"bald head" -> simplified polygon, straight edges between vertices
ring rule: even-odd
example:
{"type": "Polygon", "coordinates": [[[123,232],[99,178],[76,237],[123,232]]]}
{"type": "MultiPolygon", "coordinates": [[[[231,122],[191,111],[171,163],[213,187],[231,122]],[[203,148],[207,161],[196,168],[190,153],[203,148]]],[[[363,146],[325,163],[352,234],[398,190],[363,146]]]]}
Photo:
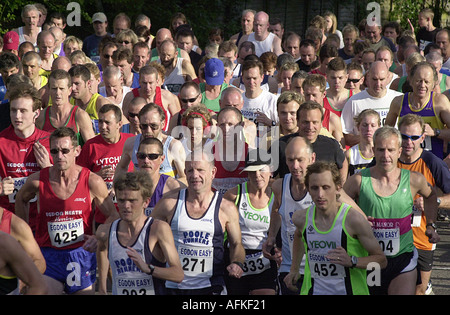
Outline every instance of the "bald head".
{"type": "Polygon", "coordinates": [[[269,16],[266,12],[260,11],[255,15],[253,29],[254,30],[256,39],[265,39],[266,36],[269,31],[269,16]]]}
{"type": "Polygon", "coordinates": [[[158,30],[155,36],[156,43],[156,47],[159,48],[162,42],[166,40],[167,39],[172,39],[172,35],[169,29],[165,28],[162,28],[158,30]]]}
{"type": "Polygon", "coordinates": [[[368,73],[366,79],[367,77],[368,92],[371,96],[379,98],[384,96],[386,93],[386,87],[389,82],[388,81],[389,74],[389,70],[384,62],[380,61],[375,61],[371,66],[368,73]]]}
{"type": "Polygon", "coordinates": [[[72,66],[70,59],[65,56],[60,56],[53,61],[51,70],[61,69],[62,70],[69,71],[69,70],[72,66]]]}
{"type": "Polygon", "coordinates": [[[219,101],[221,109],[227,106],[230,106],[235,107],[241,111],[244,104],[244,101],[240,90],[232,86],[231,86],[222,91],[222,92],[220,101],[219,101]]]}

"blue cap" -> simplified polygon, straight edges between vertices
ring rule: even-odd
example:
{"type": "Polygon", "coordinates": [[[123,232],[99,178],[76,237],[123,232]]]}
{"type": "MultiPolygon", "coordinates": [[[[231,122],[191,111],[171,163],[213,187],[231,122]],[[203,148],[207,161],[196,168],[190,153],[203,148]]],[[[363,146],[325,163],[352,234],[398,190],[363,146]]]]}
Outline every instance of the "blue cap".
{"type": "Polygon", "coordinates": [[[216,58],[212,58],[207,61],[205,65],[204,71],[206,83],[209,85],[221,85],[224,81],[224,67],[223,63],[220,59],[216,58]]]}

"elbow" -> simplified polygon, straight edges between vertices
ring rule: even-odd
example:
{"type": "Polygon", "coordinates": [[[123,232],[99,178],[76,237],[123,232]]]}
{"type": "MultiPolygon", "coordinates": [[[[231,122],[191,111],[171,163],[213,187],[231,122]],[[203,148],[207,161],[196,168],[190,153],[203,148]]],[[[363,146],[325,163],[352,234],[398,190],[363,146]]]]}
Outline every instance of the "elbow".
{"type": "Polygon", "coordinates": [[[182,267],[178,268],[177,268],[175,272],[174,270],[173,277],[172,281],[177,283],[181,283],[183,281],[184,277],[184,273],[182,269],[180,268],[182,267]]]}

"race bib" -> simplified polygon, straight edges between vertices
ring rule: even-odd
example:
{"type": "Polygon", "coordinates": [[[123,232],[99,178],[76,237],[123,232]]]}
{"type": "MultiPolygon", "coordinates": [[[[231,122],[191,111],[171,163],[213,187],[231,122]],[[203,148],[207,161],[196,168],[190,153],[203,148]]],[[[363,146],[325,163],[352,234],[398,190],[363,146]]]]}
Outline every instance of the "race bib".
{"type": "Polygon", "coordinates": [[[73,220],[60,222],[48,222],[48,231],[52,246],[59,248],[71,245],[84,240],[84,227],[82,219],[77,219],[73,220]]]}

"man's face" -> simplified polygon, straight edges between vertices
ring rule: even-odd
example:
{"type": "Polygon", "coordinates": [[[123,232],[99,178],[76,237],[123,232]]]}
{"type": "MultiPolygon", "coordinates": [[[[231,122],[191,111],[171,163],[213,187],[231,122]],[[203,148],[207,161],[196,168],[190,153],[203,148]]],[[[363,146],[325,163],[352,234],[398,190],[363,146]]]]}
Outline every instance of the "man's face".
{"type": "Polygon", "coordinates": [[[413,89],[414,95],[418,97],[419,99],[428,97],[433,89],[435,84],[433,71],[430,67],[422,66],[417,69],[412,78],[410,83],[413,89]]]}
{"type": "Polygon", "coordinates": [[[111,66],[113,65],[113,61],[112,57],[115,50],[116,52],[117,48],[118,47],[112,46],[114,47],[108,47],[104,48],[101,55],[100,56],[100,64],[102,65],[102,69],[106,69],[106,67],[111,66]]]}
{"type": "Polygon", "coordinates": [[[39,49],[39,53],[42,59],[45,60],[49,60],[52,56],[55,46],[55,41],[53,36],[49,34],[50,35],[43,36],[40,40],[38,44],[39,49]]]}
{"type": "Polygon", "coordinates": [[[40,68],[38,62],[38,60],[34,58],[33,58],[23,61],[22,60],[23,71],[24,75],[25,75],[31,79],[33,80],[39,76],[39,72],[40,68]]]}
{"type": "Polygon", "coordinates": [[[389,69],[391,67],[393,62],[390,52],[386,50],[382,50],[377,53],[377,55],[376,60],[384,62],[389,69]]]}
{"type": "Polygon", "coordinates": [[[396,43],[397,38],[399,34],[398,35],[395,29],[395,28],[390,27],[386,27],[383,35],[388,38],[392,40],[394,44],[395,43],[396,43]]]}
{"type": "Polygon", "coordinates": [[[93,23],[93,28],[96,35],[101,36],[107,32],[107,28],[108,24],[107,22],[103,22],[97,21],[93,23]]]}
{"type": "Polygon", "coordinates": [[[329,84],[330,88],[334,89],[332,90],[340,91],[345,88],[345,85],[347,81],[348,77],[348,76],[345,70],[341,70],[337,71],[330,70],[328,71],[327,72],[327,77],[326,77],[329,84]]]}
{"type": "Polygon", "coordinates": [[[421,127],[419,123],[415,123],[411,125],[402,125],[399,130],[402,135],[402,150],[401,157],[407,157],[411,158],[421,149],[421,145],[425,138],[421,127]],[[409,137],[405,137],[405,135],[408,136],[409,137]]]}
{"type": "Polygon", "coordinates": [[[11,67],[13,68],[4,69],[0,70],[0,74],[1,74],[4,81],[6,81],[7,78],[12,75],[15,74],[19,73],[19,69],[16,67],[11,67]]]}
{"type": "Polygon", "coordinates": [[[287,103],[280,103],[278,106],[278,113],[280,124],[285,131],[292,131],[296,129],[297,127],[297,111],[300,105],[295,101],[291,101],[287,103]]]}
{"type": "Polygon", "coordinates": [[[273,25],[269,24],[269,31],[273,33],[279,37],[281,39],[283,36],[284,30],[281,25],[281,24],[278,23],[273,25]]]}
{"type": "Polygon", "coordinates": [[[30,10],[32,11],[25,12],[23,17],[22,18],[23,23],[29,28],[32,29],[34,29],[38,27],[40,12],[39,14],[39,11],[30,10]]]}
{"type": "Polygon", "coordinates": [[[83,79],[79,76],[74,76],[76,77],[72,77],[72,92],[71,96],[75,99],[81,99],[88,93],[89,89],[88,82],[83,81],[83,79]]]}
{"type": "Polygon", "coordinates": [[[184,50],[189,53],[190,53],[193,47],[193,40],[191,36],[179,36],[177,40],[177,44],[179,48],[184,50]]]}
{"type": "Polygon", "coordinates": [[[256,16],[254,21],[253,28],[254,31],[256,36],[261,36],[265,35],[269,28],[269,24],[267,20],[261,16],[256,16]]]}
{"type": "Polygon", "coordinates": [[[388,78],[388,71],[385,69],[379,69],[375,68],[369,72],[368,79],[368,86],[369,92],[372,96],[379,97],[383,96],[386,90],[386,87],[388,83],[387,76],[388,78]]]}
{"type": "Polygon", "coordinates": [[[10,113],[11,123],[15,130],[22,132],[34,127],[35,120],[38,114],[38,111],[33,111],[33,102],[32,98],[27,97],[25,98],[21,98],[15,99],[10,102],[10,113]]]}
{"type": "Polygon", "coordinates": [[[196,192],[206,192],[211,190],[211,184],[216,172],[216,168],[212,166],[209,162],[202,159],[197,161],[186,161],[185,168],[186,177],[189,189],[190,189],[196,192]]]}
{"type": "Polygon", "coordinates": [[[381,38],[381,27],[375,25],[373,26],[366,25],[365,31],[365,35],[368,40],[373,44],[375,44],[379,42],[381,38]]]}
{"type": "Polygon", "coordinates": [[[298,122],[299,126],[299,133],[306,138],[312,142],[316,142],[315,141],[320,132],[322,125],[322,112],[318,109],[311,110],[302,110],[300,113],[298,122]]]}
{"type": "Polygon", "coordinates": [[[362,64],[365,70],[365,71],[369,71],[370,68],[372,64],[375,60],[375,54],[371,52],[369,53],[367,53],[363,54],[362,59],[362,64]]]}
{"type": "Polygon", "coordinates": [[[134,59],[133,68],[136,70],[140,70],[149,61],[150,57],[149,53],[149,49],[144,47],[135,47],[133,51],[133,61],[134,59]]]}
{"type": "Polygon", "coordinates": [[[136,104],[131,103],[128,110],[128,119],[130,123],[134,128],[136,130],[140,130],[139,124],[140,126],[139,116],[139,112],[145,104],[146,103],[136,104]]]}
{"type": "Polygon", "coordinates": [[[321,173],[314,173],[310,175],[309,180],[309,185],[308,190],[315,205],[317,209],[325,211],[331,207],[335,204],[338,192],[337,188],[333,180],[332,173],[327,170],[321,173]]]}
{"type": "Polygon", "coordinates": [[[300,49],[300,53],[301,59],[305,65],[311,66],[312,62],[316,60],[316,56],[314,47],[312,46],[301,46],[300,49]]]}
{"type": "Polygon", "coordinates": [[[129,62],[125,59],[121,59],[123,60],[114,60],[114,65],[119,68],[124,78],[128,78],[131,74],[132,72],[132,68],[133,64],[127,63],[129,62]]]}
{"type": "Polygon", "coordinates": [[[380,138],[374,138],[374,157],[376,161],[376,165],[388,172],[391,171],[397,167],[397,162],[402,150],[398,142],[398,138],[394,135],[384,139],[380,138]]]}
{"type": "Polygon", "coordinates": [[[245,33],[250,33],[253,31],[254,15],[254,14],[249,12],[242,16],[241,23],[242,28],[245,33]]]}
{"type": "Polygon", "coordinates": [[[140,84],[140,88],[143,94],[142,96],[144,97],[148,97],[154,94],[157,86],[157,79],[156,74],[146,74],[144,75],[140,75],[139,80],[140,84]]]}
{"type": "Polygon", "coordinates": [[[114,21],[113,30],[113,31],[116,36],[123,30],[129,29],[128,28],[128,24],[126,20],[124,19],[118,19],[114,21]]]}
{"type": "Polygon", "coordinates": [[[448,56],[450,53],[450,44],[447,32],[445,31],[441,31],[437,33],[436,38],[436,42],[442,50],[443,52],[443,56],[448,56]]]}
{"type": "Polygon", "coordinates": [[[147,156],[141,155],[140,159],[138,156],[138,168],[144,170],[150,174],[159,173],[160,167],[164,160],[165,156],[159,151],[159,147],[154,144],[143,144],[139,146],[139,150],[138,152],[146,154],[147,156]]]}
{"type": "Polygon", "coordinates": [[[72,86],[69,86],[68,81],[69,80],[65,79],[56,80],[52,78],[49,81],[49,85],[50,89],[49,93],[51,98],[54,105],[63,105],[69,102],[69,98],[72,92],[72,86]]]}
{"type": "Polygon", "coordinates": [[[291,91],[293,91],[298,93],[302,95],[304,95],[304,93],[302,85],[304,81],[304,79],[302,78],[296,78],[291,80],[291,91]]]}
{"type": "Polygon", "coordinates": [[[221,98],[220,103],[221,108],[224,108],[228,106],[235,107],[240,110],[242,110],[243,105],[244,105],[242,97],[237,93],[235,92],[231,92],[233,93],[228,93],[221,98]]]}
{"type": "Polygon", "coordinates": [[[308,150],[306,145],[303,141],[301,145],[291,146],[286,147],[286,164],[290,172],[292,177],[296,179],[303,184],[305,175],[306,175],[307,167],[314,162],[313,156],[308,150]]]}
{"type": "Polygon", "coordinates": [[[118,78],[114,75],[110,76],[112,77],[103,77],[104,84],[107,96],[112,96],[114,97],[118,95],[122,91],[123,87],[122,82],[123,84],[123,80],[122,78],[118,78]]]}
{"type": "Polygon", "coordinates": [[[300,49],[299,44],[300,46],[300,42],[297,38],[290,36],[286,41],[284,45],[284,48],[286,52],[293,56],[295,60],[296,60],[301,57],[300,53],[300,49]]]}
{"type": "Polygon", "coordinates": [[[126,189],[124,190],[120,190],[116,191],[117,204],[119,211],[120,218],[126,222],[134,222],[144,213],[144,209],[148,206],[149,200],[144,200],[142,196],[141,191],[137,190],[126,189]]]}
{"type": "Polygon", "coordinates": [[[353,45],[357,38],[357,33],[352,31],[350,32],[348,32],[343,35],[344,46],[347,51],[352,52],[353,52],[353,45]]]}
{"type": "Polygon", "coordinates": [[[304,96],[306,101],[314,101],[322,105],[323,103],[323,98],[326,96],[325,91],[321,91],[319,86],[305,85],[304,88],[304,96]]]}
{"type": "Polygon", "coordinates": [[[51,18],[50,24],[51,26],[55,26],[61,29],[63,29],[66,27],[66,23],[65,25],[62,19],[55,18],[51,18]]]}
{"type": "Polygon", "coordinates": [[[172,44],[168,43],[166,43],[160,47],[160,51],[159,56],[160,56],[161,64],[166,68],[167,68],[174,65],[177,56],[177,52],[175,48],[172,44]]]}
{"type": "Polygon", "coordinates": [[[152,137],[157,138],[160,136],[164,123],[161,119],[159,112],[155,110],[152,110],[140,117],[140,127],[143,137],[146,138],[152,137]]]}
{"type": "Polygon", "coordinates": [[[249,68],[248,70],[244,71],[242,78],[245,88],[250,91],[255,91],[259,89],[265,75],[260,73],[260,69],[257,67],[253,68],[249,68]]]}
{"type": "Polygon", "coordinates": [[[54,167],[59,170],[62,171],[68,170],[71,166],[75,164],[76,157],[80,154],[80,146],[74,146],[70,137],[63,137],[61,138],[56,138],[51,140],[50,147],[50,152],[53,158],[54,167]]]}
{"type": "Polygon", "coordinates": [[[227,111],[220,114],[218,120],[218,125],[221,130],[223,137],[225,141],[230,141],[234,139],[235,129],[238,125],[239,127],[241,121],[239,117],[237,117],[236,113],[235,113],[231,111],[227,111]]]}
{"type": "Polygon", "coordinates": [[[200,93],[193,87],[184,87],[180,92],[178,96],[180,101],[181,106],[184,110],[188,108],[199,104],[201,100],[201,93],[200,93]]]}
{"type": "Polygon", "coordinates": [[[363,81],[363,75],[360,71],[354,70],[349,70],[348,73],[348,77],[345,87],[347,89],[360,91],[360,87],[363,81]]]}
{"type": "Polygon", "coordinates": [[[237,58],[237,57],[236,53],[232,50],[233,51],[224,52],[223,50],[219,50],[218,56],[221,57],[229,59],[229,60],[234,64],[237,58]]]}
{"type": "Polygon", "coordinates": [[[117,139],[122,126],[122,122],[117,120],[118,119],[112,110],[105,113],[99,113],[98,116],[99,117],[98,122],[99,132],[102,137],[106,142],[111,143],[117,139]]]}

